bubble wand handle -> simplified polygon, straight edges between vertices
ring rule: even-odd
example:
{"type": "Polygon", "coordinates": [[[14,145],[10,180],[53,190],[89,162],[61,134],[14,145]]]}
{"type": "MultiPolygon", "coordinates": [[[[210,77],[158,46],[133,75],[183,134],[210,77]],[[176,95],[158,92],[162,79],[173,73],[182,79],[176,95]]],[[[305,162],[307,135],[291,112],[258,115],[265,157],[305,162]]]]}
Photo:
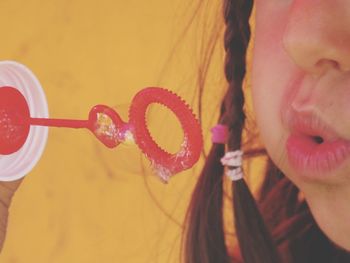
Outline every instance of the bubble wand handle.
{"type": "Polygon", "coordinates": [[[42,118],[30,118],[27,124],[38,126],[58,127],[71,128],[89,128],[90,124],[89,120],[80,120],[62,119],[42,118]]]}

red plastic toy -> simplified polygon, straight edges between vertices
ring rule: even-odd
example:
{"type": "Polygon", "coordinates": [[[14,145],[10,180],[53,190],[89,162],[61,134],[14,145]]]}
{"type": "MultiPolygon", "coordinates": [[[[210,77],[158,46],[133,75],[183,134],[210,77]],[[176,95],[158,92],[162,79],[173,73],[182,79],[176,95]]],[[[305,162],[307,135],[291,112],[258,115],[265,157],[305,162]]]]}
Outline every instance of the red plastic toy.
{"type": "Polygon", "coordinates": [[[90,111],[88,120],[77,120],[57,119],[35,118],[30,117],[29,107],[24,96],[16,89],[12,87],[0,87],[0,155],[9,155],[19,150],[26,141],[29,131],[31,125],[57,127],[80,128],[87,128],[105,145],[112,149],[125,140],[132,138],[151,162],[157,173],[164,182],[167,182],[172,175],[190,168],[198,161],[203,146],[203,142],[201,128],[190,108],[179,96],[165,89],[153,87],[146,88],[137,93],[133,99],[129,111],[129,123],[124,122],[117,113],[110,107],[103,105],[96,105],[90,111]],[[175,154],[171,154],[159,147],[156,142],[152,139],[145,120],[147,107],[153,103],[159,103],[167,107],[176,115],[180,122],[184,132],[184,140],[179,151],[175,154]]]}

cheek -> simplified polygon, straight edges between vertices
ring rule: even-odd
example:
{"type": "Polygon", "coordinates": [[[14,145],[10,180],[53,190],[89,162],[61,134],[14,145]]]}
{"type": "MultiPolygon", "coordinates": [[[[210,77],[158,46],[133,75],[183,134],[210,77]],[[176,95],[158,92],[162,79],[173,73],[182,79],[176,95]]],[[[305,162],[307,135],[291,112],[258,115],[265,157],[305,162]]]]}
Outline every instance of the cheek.
{"type": "Polygon", "coordinates": [[[292,62],[287,54],[283,49],[282,40],[284,29],[286,22],[286,13],[275,7],[269,7],[269,4],[257,3],[255,38],[253,55],[252,76],[252,91],[253,105],[262,141],[265,145],[270,155],[280,155],[284,144],[281,141],[286,133],[282,125],[281,116],[281,110],[285,105],[284,101],[288,93],[288,85],[293,77],[295,70],[292,62]]]}
{"type": "Polygon", "coordinates": [[[255,71],[253,74],[254,76],[252,80],[252,90],[253,108],[255,113],[256,119],[260,134],[262,140],[269,152],[276,151],[280,145],[279,141],[285,132],[282,125],[281,118],[281,106],[283,99],[283,90],[278,87],[284,86],[284,80],[279,76],[274,78],[275,71],[271,69],[265,69],[261,71],[255,71]]]}

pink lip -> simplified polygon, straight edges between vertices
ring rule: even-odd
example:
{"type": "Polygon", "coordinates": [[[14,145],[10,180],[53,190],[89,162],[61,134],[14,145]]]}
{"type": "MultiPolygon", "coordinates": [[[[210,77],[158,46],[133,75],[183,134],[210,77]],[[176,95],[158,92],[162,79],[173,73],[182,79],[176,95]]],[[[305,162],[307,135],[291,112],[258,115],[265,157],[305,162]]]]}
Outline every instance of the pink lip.
{"type": "Polygon", "coordinates": [[[317,175],[321,176],[337,169],[350,155],[350,141],[341,138],[329,127],[320,120],[317,116],[310,114],[304,114],[302,115],[294,114],[292,115],[288,115],[287,122],[292,132],[288,138],[286,145],[289,162],[298,171],[311,176],[317,175]],[[321,143],[316,141],[316,137],[323,140],[321,143]]]}
{"type": "Polygon", "coordinates": [[[350,143],[342,140],[338,140],[331,142],[326,141],[321,144],[317,143],[309,136],[293,134],[289,136],[286,144],[288,155],[289,160],[294,167],[299,171],[315,174],[321,174],[328,173],[333,170],[334,170],[345,161],[350,154],[350,143]]]}

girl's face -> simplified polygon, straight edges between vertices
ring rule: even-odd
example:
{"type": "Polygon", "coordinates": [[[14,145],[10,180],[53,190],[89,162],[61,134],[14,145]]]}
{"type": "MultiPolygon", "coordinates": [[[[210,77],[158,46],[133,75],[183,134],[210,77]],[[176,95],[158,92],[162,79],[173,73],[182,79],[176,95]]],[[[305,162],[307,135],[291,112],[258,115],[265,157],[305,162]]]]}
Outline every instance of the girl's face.
{"type": "Polygon", "coordinates": [[[265,145],[270,156],[281,170],[304,192],[305,196],[310,195],[321,189],[342,188],[350,189],[350,1],[346,0],[327,1],[323,0],[256,0],[256,19],[252,79],[253,104],[262,140],[265,145]]]}

